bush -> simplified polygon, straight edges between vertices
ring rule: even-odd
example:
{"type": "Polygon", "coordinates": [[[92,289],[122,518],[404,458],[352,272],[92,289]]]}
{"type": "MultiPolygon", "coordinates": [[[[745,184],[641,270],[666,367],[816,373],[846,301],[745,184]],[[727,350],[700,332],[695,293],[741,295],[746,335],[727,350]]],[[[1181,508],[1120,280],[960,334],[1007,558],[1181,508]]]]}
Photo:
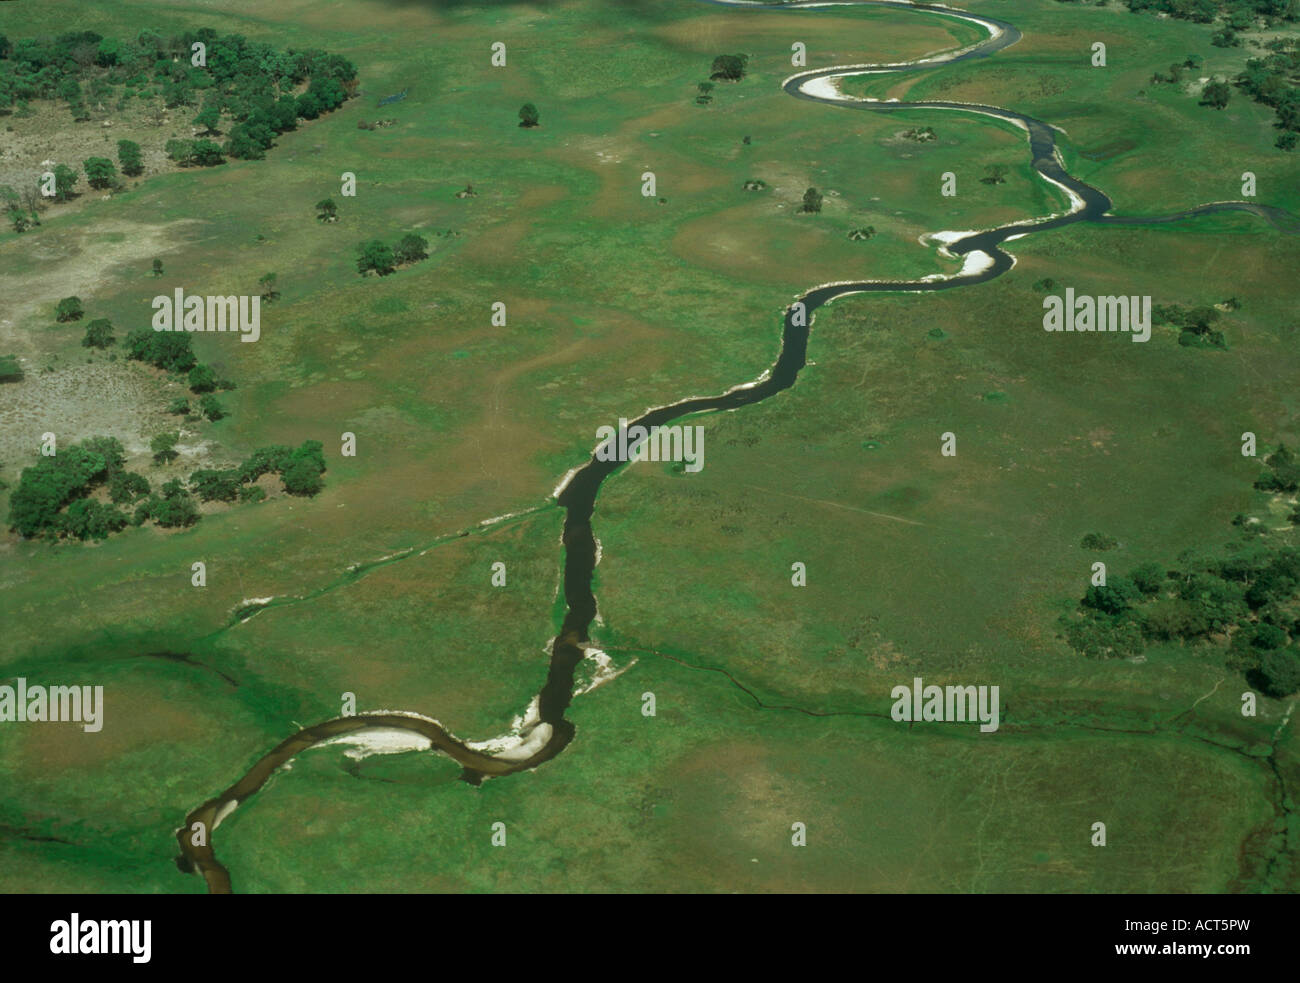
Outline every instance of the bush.
{"type": "Polygon", "coordinates": [[[188,372],[188,386],[194,393],[210,393],[216,388],[216,374],[208,365],[197,364],[188,372]]]}
{"type": "Polygon", "coordinates": [[[416,262],[428,258],[428,241],[417,234],[409,233],[402,238],[394,249],[394,257],[397,262],[403,264],[416,262]]]}
{"type": "Polygon", "coordinates": [[[1130,578],[1144,596],[1153,596],[1159,593],[1165,582],[1165,572],[1162,566],[1153,562],[1148,562],[1140,565],[1131,572],[1130,578]]]}
{"type": "Polygon", "coordinates": [[[101,157],[90,157],[83,161],[83,167],[90,187],[101,190],[113,187],[117,178],[117,171],[111,160],[101,157]]]}
{"type": "Polygon", "coordinates": [[[1081,541],[1081,546],[1085,549],[1096,551],[1106,551],[1114,548],[1118,546],[1118,542],[1115,538],[1098,533],[1093,532],[1085,535],[1081,541]]]}
{"type": "Polygon", "coordinates": [[[132,140],[121,140],[117,142],[118,160],[123,174],[134,177],[143,174],[144,168],[140,146],[132,140]]]}
{"type": "Polygon", "coordinates": [[[87,326],[85,335],[82,341],[82,346],[106,349],[115,343],[116,339],[112,332],[111,322],[107,319],[100,318],[91,321],[87,326]]]}
{"type": "Polygon", "coordinates": [[[199,402],[199,408],[201,413],[210,421],[215,422],[227,416],[228,415],[225,409],[215,396],[210,394],[202,396],[199,402]]]}
{"type": "Polygon", "coordinates": [[[1126,577],[1111,577],[1108,584],[1104,586],[1091,585],[1081,603],[1085,607],[1105,613],[1115,615],[1128,610],[1132,601],[1138,598],[1139,591],[1136,585],[1126,577]]]}
{"type": "Polygon", "coordinates": [[[161,464],[170,462],[180,455],[174,449],[180,437],[179,432],[170,432],[157,435],[151,439],[151,449],[154,461],[161,464]]]}
{"type": "Polygon", "coordinates": [[[320,476],[320,472],[311,460],[300,458],[294,458],[284,470],[281,475],[284,488],[289,494],[298,495],[313,496],[321,490],[323,483],[320,476]]]}

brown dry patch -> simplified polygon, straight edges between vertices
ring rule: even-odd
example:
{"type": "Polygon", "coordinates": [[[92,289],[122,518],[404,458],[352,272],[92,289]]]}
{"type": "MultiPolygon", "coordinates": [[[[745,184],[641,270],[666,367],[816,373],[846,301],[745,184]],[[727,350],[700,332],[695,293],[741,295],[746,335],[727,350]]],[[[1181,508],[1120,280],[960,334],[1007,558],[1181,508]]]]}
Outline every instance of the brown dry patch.
{"type": "MultiPolygon", "coordinates": [[[[126,754],[149,749],[161,744],[195,745],[210,738],[214,730],[212,722],[190,702],[182,703],[170,700],[145,678],[120,676],[104,688],[102,730],[95,733],[84,732],[78,723],[28,723],[22,731],[21,750],[17,756],[20,773],[35,778],[72,769],[97,769],[116,761],[126,754]]],[[[57,680],[29,679],[29,685],[55,685],[94,684],[93,680],[79,676],[57,680]]]]}
{"type": "MultiPolygon", "coordinates": [[[[531,219],[516,219],[492,226],[466,243],[460,252],[459,261],[478,265],[517,264],[519,257],[518,248],[535,223],[531,219]]],[[[519,196],[516,207],[531,211],[545,208],[567,197],[567,190],[561,186],[550,185],[530,188],[519,196]]]]}

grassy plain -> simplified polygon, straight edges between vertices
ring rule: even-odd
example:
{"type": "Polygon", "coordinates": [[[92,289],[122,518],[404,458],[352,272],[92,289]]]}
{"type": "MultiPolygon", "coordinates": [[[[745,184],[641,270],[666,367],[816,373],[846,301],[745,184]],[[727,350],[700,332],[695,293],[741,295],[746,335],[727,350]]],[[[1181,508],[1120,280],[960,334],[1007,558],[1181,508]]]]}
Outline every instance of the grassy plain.
{"type": "MultiPolygon", "coordinates": [[[[179,820],[299,725],[334,715],[346,690],[365,708],[418,709],[470,739],[499,734],[541,684],[557,607],[560,513],[546,495],[591,449],[597,427],[655,404],[752,380],[773,360],[783,305],[814,282],[950,272],[916,237],[1054,212],[1062,202],[1031,176],[1022,135],[985,120],[812,107],[780,93],[794,39],[807,43],[810,65],[915,58],[971,40],[945,19],[868,11],[738,12],[689,1],[518,5],[226,0],[197,18],[183,2],[51,3],[6,12],[10,38],[77,27],[127,35],[210,26],[287,46],[321,46],[358,62],[362,96],[281,140],[265,161],[148,176],[136,190],[51,211],[37,233],[0,235],[0,347],[23,354],[30,375],[89,359],[100,372],[121,368],[79,347],[81,327],[54,325],[53,304],[71,292],[124,333],[145,323],[156,292],[249,293],[262,272],[279,271],[282,299],[266,311],[259,344],[201,337],[196,348],[236,380],[229,419],[193,428],[186,464],[148,470],[152,480],[239,458],[259,444],[322,439],[330,464],[322,494],[212,512],[187,533],[133,530],[90,548],[0,540],[1,676],[106,685],[106,727],[98,736],[53,723],[0,731],[0,883],[10,890],[201,891],[169,863],[179,820]],[[356,276],[354,244],[415,229],[432,238],[429,261],[380,281],[356,276]],[[694,87],[720,51],[749,52],[752,75],[697,107],[694,87]],[[793,214],[807,185],[829,191],[822,216],[793,214]],[[317,224],[311,205],[329,194],[341,203],[340,223],[317,224]],[[899,141],[898,131],[927,124],[940,133],[933,146],[899,141]],[[249,621],[230,623],[246,598],[279,599],[249,621]],[[979,184],[985,163],[1011,166],[1006,185],[979,184]],[[517,127],[521,102],[539,105],[541,128],[517,127]],[[959,172],[959,197],[939,197],[942,171],[959,172]],[[358,197],[338,198],[341,172],[357,173],[358,197]],[[189,587],[193,560],[208,562],[208,587],[189,587]],[[341,432],[357,433],[358,457],[337,455],[341,432]],[[486,530],[480,520],[529,508],[537,511],[486,530]],[[489,45],[507,43],[507,68],[489,66],[489,45]],[[507,562],[507,588],[488,586],[494,561],[507,562]],[[666,204],[639,195],[649,169],[666,204]],[[868,223],[879,236],[851,243],[846,231],[868,223]],[[505,327],[488,320],[496,300],[508,304],[505,327]],[[394,117],[386,130],[358,130],[356,122],[394,117]]],[[[1293,790],[1300,779],[1293,728],[1277,731],[1287,703],[1264,700],[1259,719],[1240,718],[1240,678],[1195,650],[1153,650],[1143,663],[1083,661],[1055,637],[1055,617],[1083,592],[1090,557],[1077,542],[1095,528],[1120,539],[1117,566],[1228,538],[1230,517],[1250,504],[1253,469],[1237,452],[1242,430],[1295,442],[1298,310],[1286,290],[1300,247],[1251,218],[1227,217],[1153,228],[1075,227],[1012,243],[1019,265],[998,282],[945,294],[845,298],[817,315],[808,367],[793,390],[759,406],[703,419],[707,467],[694,476],[643,463],[610,480],[597,506],[599,642],[628,672],[574,703],[575,743],[540,771],[465,787],[445,760],[418,754],[351,762],[336,750],[312,750],[221,825],[216,842],[239,890],[701,890],[1216,891],[1296,888],[1297,871],[1272,837],[1288,821],[1267,755],[1293,790]],[[1047,275],[1084,293],[1150,293],[1157,303],[1212,303],[1237,295],[1226,353],[1187,350],[1159,330],[1151,341],[1044,334],[1035,282],[1047,275]],[[913,677],[1002,686],[1000,732],[889,721],[889,687],[913,677]],[[1108,823],[1110,847],[1088,846],[1092,822],[1108,823]],[[809,848],[789,847],[794,821],[809,824],[809,848]],[[511,831],[505,851],[487,846],[496,820],[511,831]],[[958,457],[939,456],[942,432],[958,434],[958,457]],[[807,563],[809,586],[790,586],[792,562],[807,563]],[[645,691],[657,694],[658,717],[640,715],[645,691]]],[[[1003,103],[1065,127],[1070,170],[1107,191],[1121,214],[1153,213],[1239,195],[1241,170],[1259,174],[1260,201],[1297,211],[1293,161],[1271,147],[1265,111],[1237,97],[1221,115],[1174,91],[1137,96],[1144,77],[1195,50],[1215,66],[1206,28],[1054,3],[972,0],[970,8],[1017,22],[1026,39],[990,60],[873,84],[897,93],[1003,103]],[[1113,70],[1089,67],[1092,35],[1109,43],[1113,70]],[[1128,139],[1135,147],[1094,162],[1083,155],[1128,139]]],[[[45,428],[69,442],[103,431],[92,412],[31,419],[23,383],[0,388],[0,421],[20,420],[29,456],[45,428]]],[[[31,462],[5,449],[4,478],[31,462]]]]}

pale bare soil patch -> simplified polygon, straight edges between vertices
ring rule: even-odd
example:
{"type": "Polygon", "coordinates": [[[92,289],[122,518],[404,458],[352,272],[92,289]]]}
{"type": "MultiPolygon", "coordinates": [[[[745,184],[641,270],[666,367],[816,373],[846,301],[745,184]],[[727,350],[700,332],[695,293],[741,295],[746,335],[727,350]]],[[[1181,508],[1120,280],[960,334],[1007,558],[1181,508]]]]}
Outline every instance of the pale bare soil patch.
{"type": "MultiPolygon", "coordinates": [[[[60,450],[91,436],[112,436],[119,440],[132,458],[149,455],[149,439],[160,432],[184,429],[179,418],[164,412],[169,400],[185,393],[185,388],[137,362],[109,361],[99,355],[91,364],[68,364],[49,373],[27,363],[24,381],[0,385],[0,475],[13,484],[22,468],[34,464],[39,453],[42,433],[53,432],[60,450]]],[[[196,452],[191,463],[197,468],[206,452],[196,452]]],[[[137,468],[134,459],[128,466],[137,468]]]]}
{"type": "MultiPolygon", "coordinates": [[[[5,261],[8,257],[38,260],[36,267],[22,272],[0,272],[0,352],[33,358],[49,347],[40,339],[47,322],[53,323],[52,310],[59,299],[74,295],[80,297],[87,310],[87,319],[94,317],[90,306],[97,291],[105,285],[114,267],[132,265],[136,275],[147,268],[150,260],[179,248],[182,230],[199,220],[180,220],[158,225],[117,221],[100,222],[92,229],[73,227],[44,227],[0,246],[0,271],[13,270],[14,266],[5,261]]],[[[126,329],[119,326],[118,337],[124,337],[126,329]]]]}

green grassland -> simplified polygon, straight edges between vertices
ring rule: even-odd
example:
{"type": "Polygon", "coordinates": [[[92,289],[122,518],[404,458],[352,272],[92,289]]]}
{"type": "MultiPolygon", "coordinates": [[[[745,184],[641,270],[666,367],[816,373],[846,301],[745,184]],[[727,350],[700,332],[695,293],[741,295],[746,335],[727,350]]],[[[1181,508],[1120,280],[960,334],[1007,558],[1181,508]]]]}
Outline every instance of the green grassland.
{"type": "MultiPolygon", "coordinates": [[[[743,13],[692,3],[425,4],[392,0],[224,0],[197,19],[185,2],[49,3],[6,11],[10,38],[80,27],[110,34],[212,27],[285,46],[319,46],[357,62],[362,95],[282,138],[265,160],[147,177],[137,189],[49,211],[37,232],[0,235],[0,333],[36,367],[84,361],[80,325],[54,325],[54,303],[73,292],[124,333],[145,324],[157,292],[246,293],[272,269],[283,297],[264,311],[260,343],[200,336],[195,350],[235,380],[228,419],[195,428],[219,464],[265,444],[323,440],[329,466],[320,495],[215,510],[188,532],[130,529],[94,547],[0,540],[1,676],[106,686],[105,731],[50,724],[0,730],[0,884],[9,890],[200,892],[170,861],[181,818],[296,728],[338,713],[341,693],[356,692],[359,708],[420,710],[470,740],[500,734],[545,680],[547,642],[564,612],[556,599],[562,513],[546,495],[591,449],[597,427],[656,404],[754,379],[774,359],[783,305],[815,282],[952,272],[917,236],[1058,212],[1064,200],[1032,175],[1022,132],[989,120],[905,110],[887,116],[805,104],[781,93],[793,40],[807,43],[810,65],[903,60],[970,43],[972,31],[945,18],[841,9],[743,13]],[[430,260],[381,280],[356,275],[354,245],[411,230],[430,236],[430,260]],[[751,75],[693,103],[714,54],[748,52],[751,75]],[[829,193],[821,216],[794,214],[808,185],[829,193]],[[318,224],[311,205],[332,194],[341,221],[318,224]],[[248,621],[232,619],[247,598],[277,598],[248,621]],[[515,125],[523,101],[541,110],[538,130],[515,125]],[[1005,185],[978,182],[988,163],[1010,166],[1005,185]],[[934,126],[933,144],[899,140],[902,129],[934,126]],[[940,197],[939,174],[958,173],[959,197],[940,197]],[[338,456],[341,432],[357,433],[358,457],[338,456]],[[357,174],[357,198],[338,197],[341,172],[357,174]],[[193,561],[208,563],[208,587],[189,586],[193,561]],[[491,42],[508,44],[507,68],[490,67],[491,42]],[[488,586],[494,561],[507,563],[507,587],[488,586]],[[666,204],[639,195],[649,169],[666,204]],[[492,302],[507,303],[507,325],[489,323],[492,302]],[[879,235],[853,243],[846,232],[870,223],[879,235]]],[[[239,891],[603,890],[1144,891],[1296,890],[1300,870],[1281,848],[1300,768],[1288,701],[1262,700],[1259,718],[1240,717],[1241,678],[1205,652],[1166,646],[1140,662],[1083,660],[1056,638],[1056,619],[1087,587],[1086,531],[1116,536],[1115,568],[1227,540],[1231,516],[1252,506],[1255,469],[1237,450],[1244,429],[1269,444],[1297,439],[1294,275],[1300,244],[1247,216],[1226,216],[1161,227],[1073,227],[1011,243],[1018,266],[994,283],[940,294],[851,296],[818,313],[805,370],[793,390],[740,412],[703,417],[707,466],[697,475],[641,463],[610,480],[596,507],[598,642],[627,672],[574,702],[575,742],[541,770],[467,787],[447,760],[417,753],[351,762],[336,749],[311,750],[223,823],[215,841],[239,891]],[[1184,349],[1162,328],[1143,346],[1122,336],[1046,335],[1034,282],[1048,276],[1083,293],[1152,294],[1155,303],[1242,302],[1226,320],[1227,353],[1184,349]],[[1001,731],[892,722],[888,689],[912,678],[1001,685],[1001,731]],[[791,823],[808,823],[808,848],[790,847],[791,823]],[[958,434],[958,457],[939,456],[942,432],[958,434]],[[1095,821],[1107,822],[1109,846],[1088,845],[1095,821]],[[794,561],[808,564],[808,587],[790,586],[794,561]],[[488,845],[495,821],[510,830],[505,849],[488,845]],[[641,716],[641,693],[656,693],[658,716],[641,716]]],[[[1209,28],[1039,0],[970,0],[969,9],[1014,21],[1026,38],[993,58],[869,84],[873,96],[991,101],[1061,125],[1066,165],[1132,216],[1239,197],[1242,170],[1258,174],[1261,202],[1300,212],[1293,159],[1271,147],[1270,111],[1237,94],[1222,114],[1147,78],[1194,51],[1218,74],[1246,55],[1208,47],[1209,28]],[[1093,37],[1108,43],[1110,69],[1087,64],[1093,37]]],[[[152,480],[189,473],[181,464],[146,469],[152,480]]],[[[8,481],[30,460],[3,460],[8,481]]]]}

